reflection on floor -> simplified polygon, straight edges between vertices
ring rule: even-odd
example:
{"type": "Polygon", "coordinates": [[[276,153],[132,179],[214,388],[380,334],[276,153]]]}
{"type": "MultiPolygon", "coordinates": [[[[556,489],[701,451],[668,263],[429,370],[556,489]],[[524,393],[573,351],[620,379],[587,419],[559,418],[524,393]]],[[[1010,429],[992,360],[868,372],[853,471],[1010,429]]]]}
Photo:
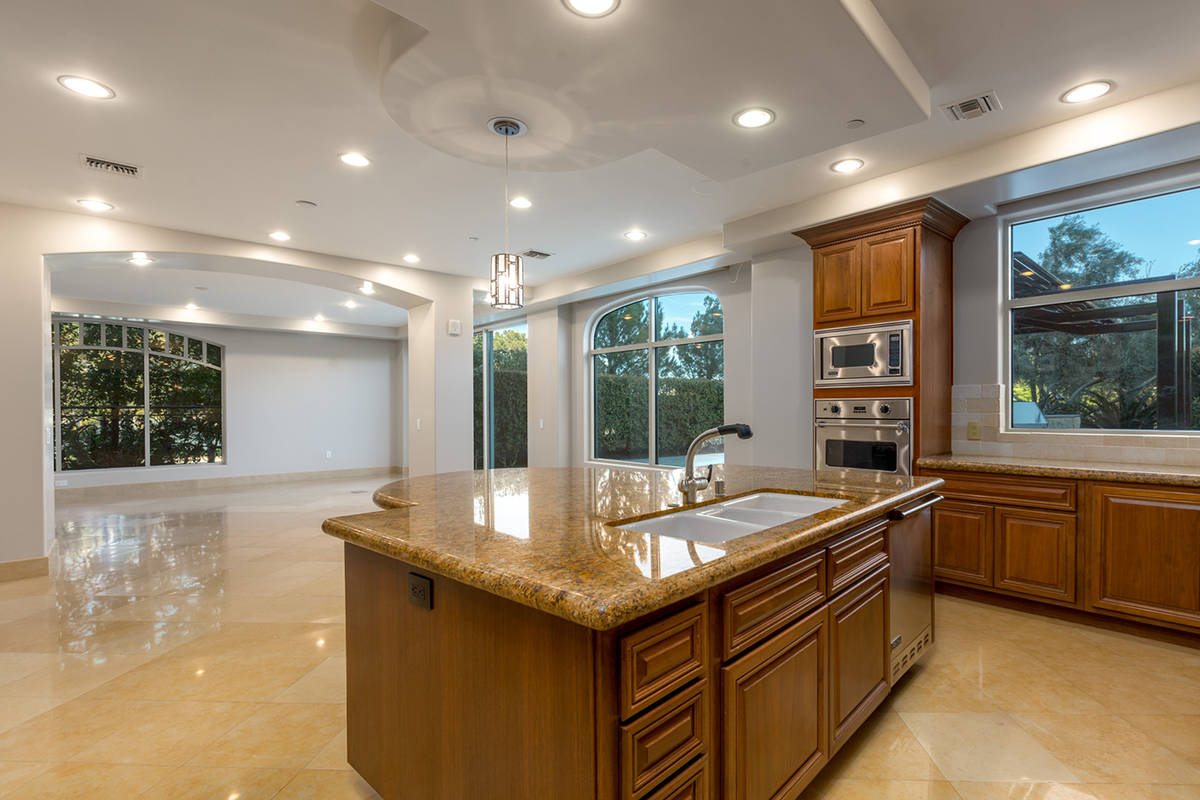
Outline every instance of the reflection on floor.
{"type": "MultiPolygon", "coordinates": [[[[345,764],[344,633],[340,543],[318,532],[326,516],[368,510],[376,480],[286,484],[148,500],[79,504],[61,510],[55,577],[0,584],[0,798],[238,798],[367,798],[376,796],[345,764]]],[[[938,645],[803,796],[825,800],[1178,800],[1200,798],[1200,652],[939,596],[938,645]]]]}

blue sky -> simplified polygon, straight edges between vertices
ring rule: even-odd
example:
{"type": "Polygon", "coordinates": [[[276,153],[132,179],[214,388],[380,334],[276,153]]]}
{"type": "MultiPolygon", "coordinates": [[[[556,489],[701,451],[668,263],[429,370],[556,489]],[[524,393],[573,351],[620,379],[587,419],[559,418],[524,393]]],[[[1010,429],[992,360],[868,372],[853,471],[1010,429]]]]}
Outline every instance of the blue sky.
{"type": "MultiPolygon", "coordinates": [[[[1110,237],[1135,254],[1154,264],[1146,277],[1171,274],[1182,265],[1194,261],[1200,251],[1200,245],[1188,245],[1189,240],[1200,240],[1200,189],[1192,189],[1137,201],[1081,212],[1087,223],[1099,225],[1110,237]]],[[[1013,225],[1013,251],[1021,250],[1037,260],[1048,243],[1048,231],[1061,217],[1013,225]]]]}

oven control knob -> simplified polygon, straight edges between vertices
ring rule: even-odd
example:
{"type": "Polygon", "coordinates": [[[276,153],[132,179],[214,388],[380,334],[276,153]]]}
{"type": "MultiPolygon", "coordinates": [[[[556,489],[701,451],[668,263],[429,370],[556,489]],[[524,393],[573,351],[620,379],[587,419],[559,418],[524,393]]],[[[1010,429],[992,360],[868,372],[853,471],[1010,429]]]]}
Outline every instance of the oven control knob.
{"type": "Polygon", "coordinates": [[[841,409],[839,405],[835,404],[829,407],[829,412],[836,415],[841,413],[841,409]]]}
{"type": "Polygon", "coordinates": [[[891,408],[890,404],[884,403],[879,406],[880,413],[885,415],[890,414],[891,408]]]}

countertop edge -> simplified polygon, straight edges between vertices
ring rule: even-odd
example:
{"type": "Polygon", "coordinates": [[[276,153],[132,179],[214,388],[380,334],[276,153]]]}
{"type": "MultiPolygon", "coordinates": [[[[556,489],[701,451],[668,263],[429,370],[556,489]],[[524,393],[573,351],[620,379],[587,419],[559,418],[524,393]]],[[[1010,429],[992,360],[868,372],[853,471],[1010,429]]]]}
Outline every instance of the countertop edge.
{"type": "MultiPolygon", "coordinates": [[[[811,528],[793,533],[744,551],[724,556],[680,575],[679,586],[657,588],[658,597],[648,603],[644,597],[647,587],[639,585],[615,593],[609,603],[599,606],[592,597],[557,589],[509,572],[471,567],[451,555],[433,552],[426,548],[408,546],[402,541],[376,533],[367,527],[349,524],[342,518],[327,518],[321,528],[326,534],[379,554],[597,631],[610,630],[701,592],[744,573],[827,540],[849,529],[884,515],[887,511],[934,492],[944,485],[944,481],[936,476],[919,476],[930,482],[917,487],[899,491],[892,497],[811,528]]],[[[392,509],[408,507],[416,504],[384,496],[375,500],[392,509]]]]}
{"type": "Polygon", "coordinates": [[[943,455],[920,457],[915,465],[921,469],[990,474],[1003,474],[1036,477],[1050,477],[1077,480],[1090,480],[1196,488],[1200,488],[1200,472],[1193,474],[1165,469],[1156,465],[1126,464],[1114,463],[1104,466],[1044,461],[1036,459],[990,460],[985,456],[968,456],[969,460],[963,460],[963,456],[943,455]]]}

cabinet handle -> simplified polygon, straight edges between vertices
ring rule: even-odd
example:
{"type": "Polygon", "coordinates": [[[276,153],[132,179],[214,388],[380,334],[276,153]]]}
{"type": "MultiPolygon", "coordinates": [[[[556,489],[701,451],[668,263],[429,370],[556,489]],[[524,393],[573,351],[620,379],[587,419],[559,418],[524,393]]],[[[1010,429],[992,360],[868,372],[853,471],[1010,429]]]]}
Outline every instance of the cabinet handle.
{"type": "Polygon", "coordinates": [[[904,509],[895,508],[889,511],[888,516],[889,520],[894,521],[901,521],[943,500],[943,496],[935,495],[933,497],[915,506],[904,509]]]}

